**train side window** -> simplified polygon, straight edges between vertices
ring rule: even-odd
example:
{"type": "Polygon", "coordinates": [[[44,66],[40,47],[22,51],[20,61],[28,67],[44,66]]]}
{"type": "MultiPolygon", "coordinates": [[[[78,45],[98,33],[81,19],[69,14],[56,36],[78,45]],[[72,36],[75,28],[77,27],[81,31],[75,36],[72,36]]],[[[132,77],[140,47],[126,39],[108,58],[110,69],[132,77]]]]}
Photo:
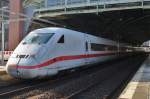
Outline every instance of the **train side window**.
{"type": "Polygon", "coordinates": [[[91,50],[94,51],[105,51],[106,49],[105,50],[106,45],[100,44],[91,43],[91,50]]]}
{"type": "Polygon", "coordinates": [[[58,41],[57,43],[64,43],[64,35],[62,36],[61,37],[58,41]]]}

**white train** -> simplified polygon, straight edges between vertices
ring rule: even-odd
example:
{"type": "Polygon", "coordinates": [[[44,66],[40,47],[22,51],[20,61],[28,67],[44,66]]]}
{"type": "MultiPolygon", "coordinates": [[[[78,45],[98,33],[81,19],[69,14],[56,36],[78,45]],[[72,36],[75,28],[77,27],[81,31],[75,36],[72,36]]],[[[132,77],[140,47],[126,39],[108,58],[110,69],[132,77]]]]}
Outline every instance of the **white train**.
{"type": "Polygon", "coordinates": [[[55,75],[60,71],[79,67],[104,61],[114,58],[118,56],[118,52],[125,52],[126,50],[123,44],[117,44],[116,42],[109,40],[97,37],[87,34],[67,29],[63,28],[60,28],[53,27],[49,28],[44,28],[35,30],[29,33],[21,42],[10,57],[7,63],[6,68],[8,74],[16,78],[27,79],[38,78],[42,78],[48,76],[55,75]],[[117,47],[120,46],[120,48],[117,47]]]}

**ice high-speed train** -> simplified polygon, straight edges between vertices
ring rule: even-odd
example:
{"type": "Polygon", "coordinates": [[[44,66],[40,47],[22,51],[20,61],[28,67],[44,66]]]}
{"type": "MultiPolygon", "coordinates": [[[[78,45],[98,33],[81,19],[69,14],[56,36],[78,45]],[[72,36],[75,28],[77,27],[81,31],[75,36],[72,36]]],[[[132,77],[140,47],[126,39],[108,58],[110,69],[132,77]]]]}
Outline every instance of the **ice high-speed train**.
{"type": "Polygon", "coordinates": [[[69,69],[71,69],[83,66],[87,66],[87,65],[112,59],[118,56],[117,52],[121,51],[125,51],[124,45],[123,44],[119,44],[120,48],[118,48],[118,44],[116,42],[102,38],[83,33],[63,28],[52,27],[50,28],[43,28],[35,30],[29,33],[21,42],[14,51],[12,55],[10,57],[7,63],[6,68],[7,73],[13,77],[18,78],[24,79],[43,78],[48,76],[55,75],[61,71],[69,69]]]}

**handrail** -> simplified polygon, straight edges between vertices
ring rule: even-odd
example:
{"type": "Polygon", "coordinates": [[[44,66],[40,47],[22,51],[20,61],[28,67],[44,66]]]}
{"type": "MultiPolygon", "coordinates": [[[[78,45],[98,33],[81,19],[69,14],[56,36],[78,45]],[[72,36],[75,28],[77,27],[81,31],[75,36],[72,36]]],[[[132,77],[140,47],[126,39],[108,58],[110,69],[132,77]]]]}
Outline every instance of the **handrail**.
{"type": "MultiPolygon", "coordinates": [[[[120,3],[124,3],[133,2],[137,2],[150,1],[150,0],[59,0],[58,2],[58,0],[54,2],[49,2],[44,4],[48,4],[41,8],[49,7],[48,8],[54,7],[65,6],[66,3],[66,6],[78,4],[82,4],[95,3],[107,3],[108,4],[113,3],[117,3],[115,4],[120,3]]],[[[51,0],[53,1],[55,0],[51,0]]]]}
{"type": "MultiPolygon", "coordinates": [[[[55,1],[55,2],[44,3],[48,5],[45,5],[44,7],[37,9],[34,10],[35,16],[40,17],[49,15],[53,16],[65,14],[82,13],[87,13],[87,12],[91,13],[96,12],[100,12],[107,11],[116,10],[131,9],[142,8],[146,9],[147,7],[149,10],[150,6],[150,0],[57,0],[57,3],[56,0],[55,1]],[[50,13],[47,13],[48,12],[50,13]]],[[[55,0],[51,0],[53,1],[55,0]]]]}

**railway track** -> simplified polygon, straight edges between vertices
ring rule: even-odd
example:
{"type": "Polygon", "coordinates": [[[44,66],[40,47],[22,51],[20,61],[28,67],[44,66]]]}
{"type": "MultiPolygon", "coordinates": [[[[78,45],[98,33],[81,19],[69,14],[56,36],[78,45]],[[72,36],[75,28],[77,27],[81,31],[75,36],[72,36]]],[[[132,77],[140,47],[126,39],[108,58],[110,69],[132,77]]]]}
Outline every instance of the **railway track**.
{"type": "Polygon", "coordinates": [[[46,84],[48,84],[55,83],[55,82],[71,78],[71,77],[76,76],[76,73],[74,72],[72,73],[68,73],[72,75],[69,75],[69,76],[65,74],[62,75],[62,74],[52,77],[50,78],[52,79],[45,78],[47,79],[38,80],[24,81],[22,81],[22,80],[15,83],[4,86],[1,86],[0,89],[0,97],[1,97],[5,98],[9,96],[17,93],[22,91],[26,91],[27,93],[27,91],[35,88],[36,87],[40,87],[46,84]],[[64,76],[66,77],[61,77],[64,76]]]}
{"type": "Polygon", "coordinates": [[[65,76],[66,77],[61,77],[61,78],[59,77],[63,75],[59,75],[52,77],[50,78],[52,79],[45,78],[47,79],[35,80],[28,81],[28,80],[26,81],[27,80],[22,81],[24,80],[21,80],[15,83],[9,85],[3,86],[0,87],[0,97],[6,98],[11,95],[15,94],[22,91],[27,92],[29,91],[27,90],[31,90],[37,87],[44,86],[42,85],[58,82],[56,81],[64,80],[70,77],[75,76],[75,74],[73,74],[70,76],[68,76],[64,74],[65,76]]]}
{"type": "MultiPolygon", "coordinates": [[[[30,81],[30,83],[28,82],[24,83],[26,82],[20,83],[24,85],[23,86],[18,84],[18,88],[17,86],[15,86],[11,89],[9,88],[10,86],[0,89],[0,97],[4,99],[5,98],[21,98],[31,98],[46,99],[44,98],[51,99],[78,99],[78,97],[82,94],[86,93],[92,89],[104,83],[111,78],[112,78],[116,77],[119,73],[116,72],[119,70],[121,70],[122,66],[116,65],[117,66],[113,65],[111,66],[106,67],[108,68],[101,68],[100,66],[96,66],[93,68],[83,70],[71,73],[64,75],[57,76],[56,79],[46,80],[40,81],[40,80],[36,82],[30,81]],[[107,75],[103,75],[106,73],[107,73],[107,75]],[[5,90],[8,89],[10,90],[5,90]]],[[[104,67],[109,64],[110,65],[109,63],[107,64],[102,64],[102,67],[104,67]]],[[[133,60],[135,61],[135,59],[131,59],[134,57],[130,57],[130,61],[133,60]]],[[[109,94],[108,94],[106,94],[102,97],[109,96],[109,94]]],[[[127,70],[121,72],[125,74],[127,70]]],[[[132,63],[131,61],[130,64],[132,63]]],[[[142,62],[142,59],[141,60],[142,62]]]]}
{"type": "MultiPolygon", "coordinates": [[[[85,91],[86,94],[86,92],[95,87],[99,86],[99,85],[109,81],[109,79],[111,79],[115,78],[119,75],[123,75],[125,76],[123,80],[122,78],[122,80],[118,86],[119,87],[114,88],[109,94],[105,95],[103,95],[103,97],[97,99],[116,99],[117,97],[117,95],[118,94],[120,93],[118,92],[117,91],[120,91],[120,89],[124,89],[123,88],[132,77],[134,75],[135,71],[136,70],[137,70],[142,61],[140,62],[139,62],[134,66],[131,68],[127,67],[129,68],[126,68],[126,70],[123,70],[119,72],[117,70],[116,73],[114,73],[107,78],[102,79],[104,80],[99,81],[87,86],[86,87],[75,92],[68,96],[62,98],[60,99],[89,99],[85,97],[84,98],[82,97],[82,93],[83,95],[85,91]],[[116,92],[118,93],[116,94],[116,92]],[[127,73],[128,72],[130,73],[127,73]]],[[[88,98],[91,99],[96,99],[94,98],[88,98]]]]}

